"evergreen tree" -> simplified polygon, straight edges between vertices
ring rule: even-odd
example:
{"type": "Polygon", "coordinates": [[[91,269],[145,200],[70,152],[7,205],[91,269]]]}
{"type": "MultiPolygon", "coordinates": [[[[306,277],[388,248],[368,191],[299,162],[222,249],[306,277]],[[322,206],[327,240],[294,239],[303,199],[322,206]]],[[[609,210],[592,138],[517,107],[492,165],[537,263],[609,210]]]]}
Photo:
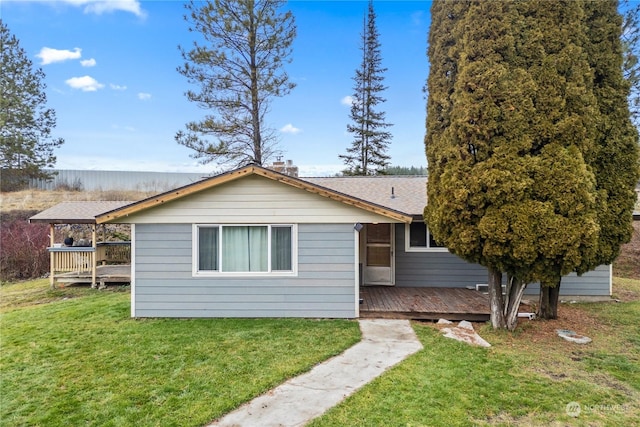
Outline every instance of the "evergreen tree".
{"type": "Polygon", "coordinates": [[[347,126],[347,131],[355,136],[351,146],[347,150],[347,154],[339,156],[347,166],[345,175],[365,175],[382,174],[389,163],[390,156],[386,154],[391,138],[391,133],[385,130],[392,125],[385,122],[385,112],[377,110],[377,106],[386,101],[380,94],[387,88],[383,83],[383,74],[386,70],[382,65],[381,47],[375,19],[376,17],[372,0],[369,0],[368,15],[363,25],[362,42],[362,61],[360,66],[356,71],[353,99],[350,113],[350,117],[353,122],[347,126]]]}
{"type": "Polygon", "coordinates": [[[390,166],[386,167],[382,173],[384,175],[407,176],[407,175],[412,176],[427,176],[427,171],[426,167],[420,166],[419,167],[413,166],[408,167],[404,166],[390,166]]]}
{"type": "Polygon", "coordinates": [[[287,95],[295,87],[282,67],[290,62],[291,48],[296,32],[293,16],[290,11],[278,12],[285,2],[278,0],[216,0],[203,2],[191,1],[186,7],[188,13],[185,19],[191,24],[190,31],[198,33],[202,36],[202,42],[195,41],[192,50],[180,49],[185,62],[178,70],[189,82],[199,87],[199,91],[186,91],[187,98],[205,109],[214,111],[201,120],[187,123],[186,132],[180,131],[176,134],[176,142],[194,150],[193,158],[201,159],[202,163],[213,161],[232,164],[237,166],[251,162],[261,164],[275,153],[276,133],[265,126],[265,117],[272,98],[287,95]]]}
{"type": "Polygon", "coordinates": [[[630,85],[629,106],[632,120],[636,128],[640,128],[640,4],[634,2],[631,4],[628,0],[624,0],[621,5],[623,10],[623,22],[621,36],[623,55],[623,73],[624,77],[630,85]]]}
{"type": "MultiPolygon", "coordinates": [[[[634,188],[640,177],[640,156],[638,146],[638,133],[632,122],[628,104],[629,87],[634,83],[623,75],[623,46],[621,42],[622,17],[617,13],[617,0],[602,0],[597,2],[587,1],[585,5],[587,28],[587,38],[584,44],[593,74],[593,90],[598,102],[595,117],[595,145],[590,155],[584,155],[595,175],[598,205],[597,216],[599,227],[599,237],[596,250],[589,256],[583,258],[576,271],[580,274],[593,269],[599,265],[612,263],[619,254],[621,245],[630,241],[633,230],[632,225],[632,214],[637,198],[634,188]]],[[[560,283],[558,279],[558,285],[551,288],[541,287],[541,302],[539,310],[542,318],[557,318],[558,291],[560,283]]]]}
{"type": "Polygon", "coordinates": [[[592,254],[598,234],[596,218],[594,177],[582,155],[594,144],[591,134],[594,98],[590,88],[589,67],[578,42],[582,36],[582,7],[576,2],[491,2],[475,1],[465,2],[433,1],[429,48],[430,68],[426,146],[430,177],[427,188],[429,204],[425,209],[425,217],[435,238],[464,259],[484,265],[488,268],[492,326],[499,328],[515,328],[518,305],[526,284],[535,281],[550,282],[575,269],[584,257],[592,254]],[[503,300],[501,289],[503,272],[509,275],[507,299],[503,300]]]}
{"type": "Polygon", "coordinates": [[[7,26],[0,20],[0,39],[2,54],[0,66],[0,169],[2,176],[0,181],[2,191],[12,191],[20,189],[27,184],[30,178],[47,179],[53,174],[43,169],[53,167],[56,161],[53,151],[64,143],[64,139],[51,137],[51,132],[56,124],[55,110],[46,107],[45,76],[41,69],[33,69],[33,64],[19,44],[18,38],[11,34],[7,26]]]}

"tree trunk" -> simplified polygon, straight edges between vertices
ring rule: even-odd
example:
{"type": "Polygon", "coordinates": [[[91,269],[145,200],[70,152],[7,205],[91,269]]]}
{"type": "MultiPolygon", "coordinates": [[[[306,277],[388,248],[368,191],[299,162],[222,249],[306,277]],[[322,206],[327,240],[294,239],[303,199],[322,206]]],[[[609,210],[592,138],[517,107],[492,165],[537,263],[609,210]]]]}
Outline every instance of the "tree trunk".
{"type": "Polygon", "coordinates": [[[505,320],[504,311],[504,303],[502,293],[502,272],[489,268],[488,271],[488,287],[490,303],[490,318],[493,329],[505,329],[507,325],[505,320]]]}
{"type": "Polygon", "coordinates": [[[515,277],[509,277],[507,291],[507,299],[505,303],[504,313],[505,317],[506,327],[511,331],[515,330],[517,323],[519,307],[523,295],[527,285],[528,284],[515,277]]]}
{"type": "Polygon", "coordinates": [[[258,51],[256,34],[258,30],[256,27],[254,11],[249,14],[249,37],[250,75],[251,109],[253,141],[253,161],[257,164],[261,166],[263,162],[262,144],[261,135],[260,100],[259,87],[260,80],[258,75],[257,54],[258,51]]]}
{"type": "Polygon", "coordinates": [[[547,319],[557,319],[557,312],[559,295],[560,285],[560,279],[558,279],[556,283],[541,283],[538,310],[536,314],[538,318],[547,319]]]}

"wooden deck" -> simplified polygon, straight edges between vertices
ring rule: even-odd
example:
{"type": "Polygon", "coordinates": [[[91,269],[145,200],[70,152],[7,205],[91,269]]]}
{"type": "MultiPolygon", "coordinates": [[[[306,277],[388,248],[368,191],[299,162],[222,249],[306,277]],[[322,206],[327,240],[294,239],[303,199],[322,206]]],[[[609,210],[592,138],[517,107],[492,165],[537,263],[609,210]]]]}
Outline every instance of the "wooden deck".
{"type": "MultiPolygon", "coordinates": [[[[104,265],[102,266],[97,266],[96,277],[96,286],[103,287],[108,283],[131,283],[131,265],[104,265]]],[[[89,270],[85,271],[61,273],[55,275],[55,281],[58,283],[72,284],[85,283],[91,284],[92,280],[92,272],[89,270]]]]}
{"type": "Polygon", "coordinates": [[[388,318],[426,320],[437,320],[441,318],[449,320],[488,321],[490,317],[489,301],[488,296],[480,292],[463,288],[423,288],[372,286],[360,287],[360,297],[363,301],[360,305],[360,318],[388,318]]]}

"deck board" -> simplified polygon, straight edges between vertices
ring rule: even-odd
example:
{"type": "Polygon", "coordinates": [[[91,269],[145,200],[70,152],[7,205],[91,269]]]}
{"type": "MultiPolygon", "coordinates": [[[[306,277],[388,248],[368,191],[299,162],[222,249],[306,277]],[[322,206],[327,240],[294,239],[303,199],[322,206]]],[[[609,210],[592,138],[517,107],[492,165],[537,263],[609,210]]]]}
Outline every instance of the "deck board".
{"type": "MultiPolygon", "coordinates": [[[[131,265],[102,265],[97,267],[96,272],[96,282],[102,284],[111,282],[112,283],[131,283],[131,265]]],[[[59,283],[91,283],[92,278],[92,274],[90,270],[86,271],[60,273],[55,275],[55,281],[59,283]]]]}
{"type": "Polygon", "coordinates": [[[489,320],[490,312],[488,296],[478,291],[461,288],[429,288],[369,286],[360,288],[360,297],[363,301],[360,307],[360,318],[404,318],[420,320],[436,320],[440,318],[451,320],[461,320],[484,321],[489,320]]]}

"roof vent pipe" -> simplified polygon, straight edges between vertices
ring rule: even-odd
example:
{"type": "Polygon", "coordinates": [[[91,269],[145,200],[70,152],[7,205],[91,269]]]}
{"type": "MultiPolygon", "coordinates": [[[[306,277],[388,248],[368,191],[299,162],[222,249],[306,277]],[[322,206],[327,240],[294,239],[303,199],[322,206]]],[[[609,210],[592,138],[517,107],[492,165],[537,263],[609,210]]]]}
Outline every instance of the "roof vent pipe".
{"type": "Polygon", "coordinates": [[[391,199],[395,199],[395,193],[393,185],[391,188],[391,199]]]}

